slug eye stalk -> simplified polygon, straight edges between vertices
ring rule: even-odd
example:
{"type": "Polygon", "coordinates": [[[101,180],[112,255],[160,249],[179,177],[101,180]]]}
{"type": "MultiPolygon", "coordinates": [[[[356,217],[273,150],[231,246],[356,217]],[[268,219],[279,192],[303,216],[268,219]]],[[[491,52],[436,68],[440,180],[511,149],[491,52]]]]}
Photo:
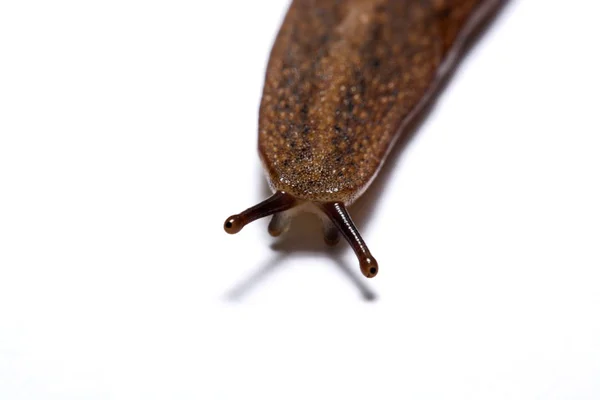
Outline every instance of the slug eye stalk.
{"type": "Polygon", "coordinates": [[[320,204],[320,208],[329,218],[334,225],[344,237],[352,248],[358,258],[361,271],[366,278],[371,278],[377,275],[378,271],[378,263],[371,254],[366,244],[362,238],[345,207],[342,202],[333,202],[320,204]]]}
{"type": "Polygon", "coordinates": [[[252,207],[247,209],[241,213],[231,216],[225,221],[224,226],[225,231],[230,234],[236,234],[246,225],[258,219],[263,218],[290,209],[296,205],[296,201],[294,197],[282,191],[278,191],[267,199],[260,203],[252,207]]]}

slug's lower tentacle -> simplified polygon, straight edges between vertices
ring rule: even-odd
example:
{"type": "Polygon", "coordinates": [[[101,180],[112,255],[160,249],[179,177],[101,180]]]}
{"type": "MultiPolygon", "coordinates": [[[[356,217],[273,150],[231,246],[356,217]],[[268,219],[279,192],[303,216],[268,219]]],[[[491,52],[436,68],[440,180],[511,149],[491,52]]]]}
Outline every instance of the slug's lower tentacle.
{"type": "Polygon", "coordinates": [[[290,219],[285,212],[281,212],[273,215],[273,216],[268,226],[268,231],[271,236],[275,237],[279,236],[284,233],[289,229],[290,223],[290,219]]]}
{"type": "Polygon", "coordinates": [[[340,239],[340,232],[336,226],[332,222],[328,220],[323,220],[323,226],[324,240],[326,244],[330,246],[334,246],[338,244],[340,239]]]}
{"type": "Polygon", "coordinates": [[[239,214],[230,216],[224,223],[224,228],[227,233],[232,234],[238,233],[244,226],[258,219],[287,210],[295,206],[297,202],[294,196],[282,191],[278,191],[271,196],[271,197],[239,214]]]}
{"type": "Polygon", "coordinates": [[[361,271],[366,278],[373,278],[378,272],[378,265],[376,260],[371,254],[369,250],[350,217],[343,203],[339,202],[333,202],[329,203],[321,203],[319,206],[349,243],[359,260],[361,271]]]}

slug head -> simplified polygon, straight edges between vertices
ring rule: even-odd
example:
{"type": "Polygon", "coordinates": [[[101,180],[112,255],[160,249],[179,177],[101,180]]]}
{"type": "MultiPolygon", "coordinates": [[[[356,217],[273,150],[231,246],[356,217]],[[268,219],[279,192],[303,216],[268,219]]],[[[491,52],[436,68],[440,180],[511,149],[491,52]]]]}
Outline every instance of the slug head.
{"type": "MultiPolygon", "coordinates": [[[[342,202],[312,202],[322,215],[326,217],[324,225],[324,239],[327,244],[334,245],[339,241],[340,234],[346,239],[357,256],[362,274],[369,279],[378,274],[378,265],[359,233],[342,202]]],[[[271,197],[256,205],[238,214],[233,215],[226,219],[223,229],[230,234],[236,234],[246,225],[258,219],[271,215],[274,215],[269,225],[269,233],[273,236],[278,236],[287,230],[292,210],[306,204],[306,201],[296,199],[293,195],[283,191],[276,191],[271,197]]]]}

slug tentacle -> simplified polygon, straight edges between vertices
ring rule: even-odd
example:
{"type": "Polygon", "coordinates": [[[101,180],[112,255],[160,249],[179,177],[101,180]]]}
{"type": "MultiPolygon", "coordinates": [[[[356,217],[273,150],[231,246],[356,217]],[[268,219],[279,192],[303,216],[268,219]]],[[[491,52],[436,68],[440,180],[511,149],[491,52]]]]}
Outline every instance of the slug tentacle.
{"type": "Polygon", "coordinates": [[[323,228],[324,240],[326,244],[330,246],[334,246],[338,244],[340,239],[340,232],[338,228],[328,219],[323,218],[323,228]]]}
{"type": "Polygon", "coordinates": [[[354,251],[359,261],[361,271],[366,278],[371,278],[377,275],[378,271],[378,266],[377,262],[370,252],[364,241],[360,235],[345,207],[342,202],[332,202],[328,203],[323,203],[319,205],[321,209],[329,218],[348,242],[354,251]]]}
{"type": "Polygon", "coordinates": [[[268,231],[271,236],[275,237],[279,236],[284,233],[289,229],[290,223],[290,219],[288,215],[284,212],[280,212],[275,214],[274,214],[268,226],[268,231]]]}
{"type": "Polygon", "coordinates": [[[226,219],[224,226],[225,231],[230,234],[236,234],[246,225],[258,219],[284,211],[285,211],[293,207],[297,204],[295,197],[283,191],[278,191],[267,199],[260,203],[242,212],[242,213],[233,215],[226,219]]]}

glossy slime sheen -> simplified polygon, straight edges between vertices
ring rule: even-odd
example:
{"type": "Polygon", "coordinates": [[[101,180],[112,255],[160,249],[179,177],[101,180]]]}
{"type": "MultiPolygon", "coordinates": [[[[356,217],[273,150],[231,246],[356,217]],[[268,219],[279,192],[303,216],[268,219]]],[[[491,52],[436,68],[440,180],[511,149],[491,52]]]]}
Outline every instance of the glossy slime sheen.
{"type": "Polygon", "coordinates": [[[370,278],[378,273],[378,265],[345,209],[364,192],[376,176],[397,139],[403,135],[409,123],[429,101],[442,81],[458,61],[465,44],[477,30],[506,0],[293,0],[278,34],[269,59],[259,115],[259,153],[271,187],[274,193],[270,198],[226,220],[224,226],[226,233],[235,234],[253,220],[273,215],[268,232],[275,237],[285,232],[293,215],[301,211],[313,212],[321,217],[325,241],[331,245],[337,244],[340,232],[356,253],[363,275],[370,278]]]}

